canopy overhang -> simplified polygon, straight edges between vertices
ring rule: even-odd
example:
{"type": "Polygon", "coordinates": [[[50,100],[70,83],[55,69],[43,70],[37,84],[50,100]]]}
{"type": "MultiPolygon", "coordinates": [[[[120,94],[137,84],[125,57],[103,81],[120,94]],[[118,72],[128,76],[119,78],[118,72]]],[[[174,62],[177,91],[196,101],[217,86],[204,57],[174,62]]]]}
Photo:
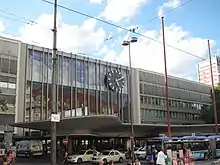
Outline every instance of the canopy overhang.
{"type": "MultiPolygon", "coordinates": [[[[57,134],[64,135],[68,134],[79,135],[91,135],[95,136],[116,137],[130,137],[130,131],[131,127],[130,123],[122,123],[118,117],[113,115],[94,115],[96,116],[91,116],[75,117],[62,119],[57,125],[57,134]]],[[[171,125],[172,132],[172,136],[192,135],[192,133],[201,134],[210,133],[214,132],[214,124],[201,124],[197,125],[171,125]]],[[[135,135],[136,137],[157,136],[160,134],[166,134],[167,130],[167,124],[134,124],[135,135]]],[[[51,128],[51,120],[42,120],[38,121],[25,122],[10,124],[15,127],[25,128],[50,132],[51,128]]]]}

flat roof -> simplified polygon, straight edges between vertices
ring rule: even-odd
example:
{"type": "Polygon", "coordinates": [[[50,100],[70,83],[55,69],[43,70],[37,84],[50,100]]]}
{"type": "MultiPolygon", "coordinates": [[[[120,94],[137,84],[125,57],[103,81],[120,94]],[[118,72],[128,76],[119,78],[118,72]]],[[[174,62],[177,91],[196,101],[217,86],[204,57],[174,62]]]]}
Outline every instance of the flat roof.
{"type": "MultiPolygon", "coordinates": [[[[99,115],[97,116],[90,116],[78,117],[63,119],[57,125],[57,134],[60,135],[73,134],[71,135],[99,136],[103,136],[110,137],[115,135],[120,136],[130,136],[130,129],[131,123],[122,123],[118,117],[114,115],[99,115]]],[[[192,133],[213,133],[215,124],[196,124],[194,125],[171,125],[172,134],[188,135],[192,133]]],[[[167,130],[167,124],[134,124],[135,135],[138,137],[145,137],[150,134],[154,134],[154,136],[158,136],[161,132],[166,134],[167,130]]],[[[22,123],[15,123],[10,125],[17,127],[39,130],[50,132],[51,128],[51,120],[44,120],[42,121],[34,121],[22,123]]]]}

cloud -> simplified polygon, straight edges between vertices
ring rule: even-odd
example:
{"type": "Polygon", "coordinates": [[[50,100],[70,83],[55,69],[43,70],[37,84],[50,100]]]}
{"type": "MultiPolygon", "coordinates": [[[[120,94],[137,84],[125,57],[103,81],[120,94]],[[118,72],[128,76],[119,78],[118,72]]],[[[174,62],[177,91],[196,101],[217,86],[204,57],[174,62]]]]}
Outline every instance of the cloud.
{"type": "MultiPolygon", "coordinates": [[[[162,44],[159,44],[151,40],[141,37],[137,43],[133,43],[131,46],[132,66],[135,67],[158,72],[164,73],[164,63],[163,48],[162,44]]],[[[180,27],[175,24],[171,24],[170,26],[166,27],[165,26],[166,43],[201,57],[205,57],[207,50],[207,40],[202,38],[192,37],[189,32],[185,31],[180,27]]],[[[184,78],[196,80],[196,63],[200,61],[201,59],[193,57],[177,50],[171,48],[167,46],[166,48],[167,56],[167,62],[168,74],[184,78]]],[[[121,63],[128,66],[128,47],[123,48],[121,53],[116,57],[116,52],[109,51],[105,57],[105,60],[112,61],[116,61],[117,63],[121,63]]],[[[145,31],[144,35],[152,38],[159,41],[162,41],[162,35],[160,31],[150,30],[152,31],[145,31]]],[[[216,42],[211,41],[213,47],[216,42]]]]}
{"type": "Polygon", "coordinates": [[[5,29],[3,22],[0,20],[0,32],[3,32],[5,29]]]}
{"type": "MultiPolygon", "coordinates": [[[[86,53],[86,51],[90,52],[93,51],[98,50],[105,38],[105,32],[103,28],[102,27],[98,28],[96,28],[96,20],[90,19],[86,20],[80,25],[70,25],[63,22],[60,14],[58,14],[57,25],[58,29],[57,44],[58,49],[63,49],[61,50],[66,51],[71,52],[69,51],[78,52],[82,52],[86,53]]],[[[38,45],[47,47],[51,48],[52,47],[52,43],[53,35],[51,30],[53,23],[53,15],[47,14],[42,14],[36,21],[38,24],[30,26],[31,25],[26,25],[20,29],[21,35],[21,40],[33,44],[33,42],[38,44],[38,45]]]]}
{"type": "Polygon", "coordinates": [[[181,0],[168,0],[170,1],[166,2],[161,6],[159,8],[158,12],[158,16],[163,16],[163,15],[166,11],[167,10],[172,9],[177,7],[181,4],[181,0]]]}
{"type": "MultiPolygon", "coordinates": [[[[128,65],[128,47],[122,48],[121,49],[120,44],[124,39],[129,39],[129,33],[124,36],[120,36],[120,35],[112,40],[106,41],[106,33],[102,27],[97,27],[97,23],[96,20],[89,19],[84,21],[81,25],[71,25],[63,22],[60,14],[58,14],[58,48],[64,51],[70,52],[82,52],[90,55],[96,53],[97,56],[105,60],[122,64],[128,65]]],[[[146,38],[140,37],[137,43],[131,44],[132,62],[133,67],[164,73],[163,49],[162,45],[146,38]]],[[[188,31],[184,31],[181,27],[175,24],[165,27],[166,43],[174,46],[180,49],[184,50],[204,58],[207,53],[207,39],[192,36],[188,31]]],[[[167,60],[168,74],[184,78],[196,80],[196,65],[200,60],[177,50],[167,47],[167,60]]],[[[22,40],[33,44],[33,40],[41,46],[52,48],[52,32],[49,30],[53,24],[53,15],[47,14],[43,14],[36,20],[39,24],[31,26],[26,25],[21,28],[21,38],[22,40]]],[[[143,27],[139,26],[139,30],[143,32],[144,35],[159,41],[162,41],[161,31],[151,30],[144,30],[143,27]]],[[[212,47],[216,43],[211,40],[212,47]]],[[[129,27],[135,27],[136,25],[129,27]]]]}
{"type": "Polygon", "coordinates": [[[107,4],[104,9],[104,10],[101,14],[101,16],[108,20],[115,22],[119,22],[123,20],[124,19],[128,19],[134,17],[138,12],[138,10],[140,7],[148,2],[148,0],[107,0],[107,4]]]}

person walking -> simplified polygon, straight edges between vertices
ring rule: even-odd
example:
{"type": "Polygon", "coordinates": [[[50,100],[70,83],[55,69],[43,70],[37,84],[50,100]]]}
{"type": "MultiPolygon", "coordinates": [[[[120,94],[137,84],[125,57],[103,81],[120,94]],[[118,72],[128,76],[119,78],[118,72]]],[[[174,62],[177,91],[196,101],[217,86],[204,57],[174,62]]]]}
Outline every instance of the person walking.
{"type": "Polygon", "coordinates": [[[156,164],[159,165],[166,165],[165,159],[167,159],[167,155],[164,154],[164,150],[165,149],[161,148],[157,156],[157,159],[156,164]]]}
{"type": "Polygon", "coordinates": [[[157,157],[157,151],[155,147],[154,147],[152,151],[153,163],[153,165],[156,165],[157,157]]]}

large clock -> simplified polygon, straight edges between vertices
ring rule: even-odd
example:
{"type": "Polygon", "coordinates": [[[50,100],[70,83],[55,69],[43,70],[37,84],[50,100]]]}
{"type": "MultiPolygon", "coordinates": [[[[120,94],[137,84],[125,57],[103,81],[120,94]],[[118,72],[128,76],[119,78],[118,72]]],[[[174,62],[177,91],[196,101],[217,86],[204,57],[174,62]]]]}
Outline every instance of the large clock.
{"type": "Polygon", "coordinates": [[[108,72],[106,76],[105,77],[105,81],[107,88],[113,91],[121,91],[123,89],[125,82],[124,78],[120,71],[118,70],[111,70],[113,71],[108,72]]]}

